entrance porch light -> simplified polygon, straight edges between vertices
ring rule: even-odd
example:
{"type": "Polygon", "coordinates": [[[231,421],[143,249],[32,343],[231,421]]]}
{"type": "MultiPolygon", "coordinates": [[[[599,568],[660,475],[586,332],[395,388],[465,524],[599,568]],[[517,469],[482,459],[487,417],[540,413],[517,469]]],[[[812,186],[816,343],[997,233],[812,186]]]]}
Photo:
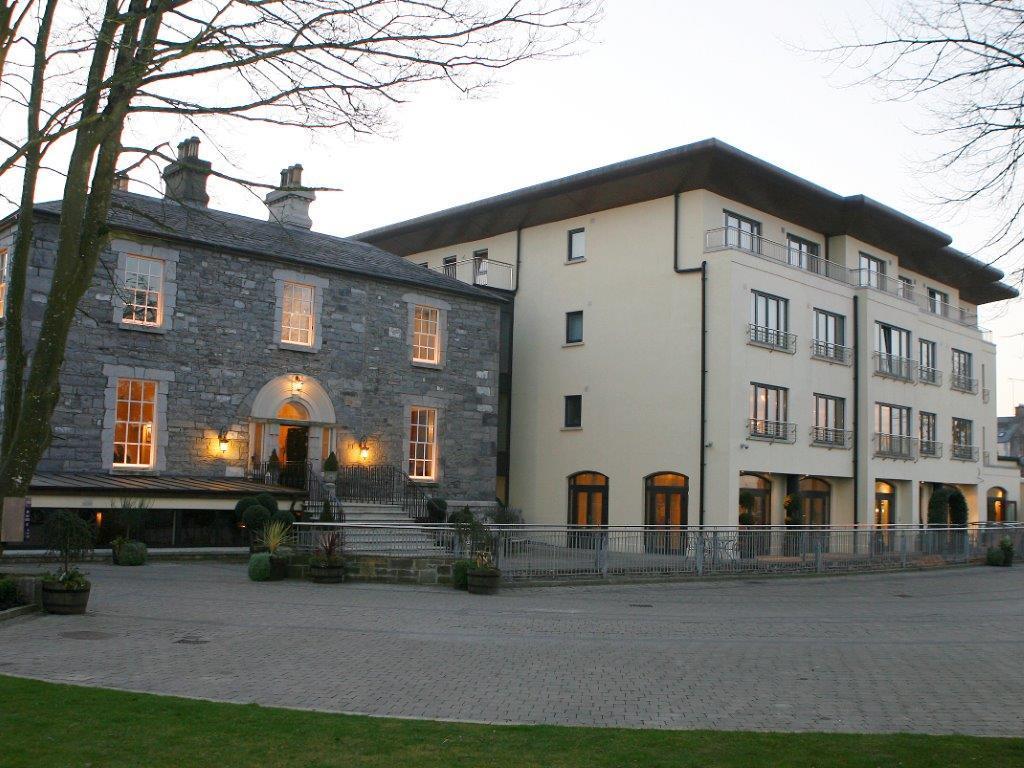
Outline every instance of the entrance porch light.
{"type": "Polygon", "coordinates": [[[359,456],[360,460],[364,462],[368,460],[369,454],[369,448],[365,437],[359,441],[359,456]]]}
{"type": "Polygon", "coordinates": [[[293,378],[291,384],[291,388],[292,392],[297,394],[301,392],[303,388],[304,383],[302,377],[297,374],[293,378]]]}
{"type": "Polygon", "coordinates": [[[229,439],[227,433],[227,428],[222,428],[218,434],[218,448],[222,454],[226,454],[229,447],[229,439]]]}

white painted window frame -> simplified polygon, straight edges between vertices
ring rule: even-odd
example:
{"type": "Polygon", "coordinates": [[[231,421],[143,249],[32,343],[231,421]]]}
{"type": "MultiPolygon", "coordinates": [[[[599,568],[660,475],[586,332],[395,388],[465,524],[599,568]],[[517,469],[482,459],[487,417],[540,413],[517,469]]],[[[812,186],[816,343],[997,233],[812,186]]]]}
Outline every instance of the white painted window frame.
{"type": "Polygon", "coordinates": [[[176,304],[177,286],[176,275],[179,251],[168,248],[116,238],[109,247],[116,259],[115,274],[114,278],[117,288],[110,297],[113,307],[112,320],[120,329],[149,333],[164,334],[173,329],[173,320],[176,304]],[[131,257],[154,260],[162,263],[162,276],[160,294],[160,321],[156,324],[141,323],[125,319],[127,270],[128,260],[131,257]]]}
{"type": "Polygon", "coordinates": [[[275,291],[276,303],[274,328],[275,342],[280,349],[311,353],[319,352],[323,343],[322,323],[321,323],[324,293],[329,286],[329,280],[316,276],[287,269],[275,269],[272,275],[275,281],[275,291]],[[312,339],[310,344],[305,344],[287,341],[283,337],[284,296],[287,283],[307,286],[312,289],[312,339]]]}
{"type": "Polygon", "coordinates": [[[105,412],[101,434],[102,466],[112,473],[143,474],[160,472],[166,468],[166,452],[168,441],[168,431],[166,427],[167,405],[169,386],[175,379],[174,372],[137,366],[116,365],[108,364],[103,366],[103,373],[107,380],[104,395],[105,412]],[[118,381],[122,379],[133,379],[156,382],[153,433],[153,460],[149,466],[122,465],[113,464],[118,381]]]}

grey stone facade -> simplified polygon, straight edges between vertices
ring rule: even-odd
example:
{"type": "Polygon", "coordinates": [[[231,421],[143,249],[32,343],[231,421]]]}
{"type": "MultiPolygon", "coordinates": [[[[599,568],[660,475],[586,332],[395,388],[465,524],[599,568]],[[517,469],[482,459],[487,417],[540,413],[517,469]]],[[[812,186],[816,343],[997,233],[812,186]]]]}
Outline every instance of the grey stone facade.
{"type": "MultiPolygon", "coordinates": [[[[251,406],[258,390],[276,377],[296,374],[316,380],[326,391],[336,412],[338,456],[344,464],[363,437],[374,446],[371,462],[405,467],[406,413],[410,403],[438,407],[439,482],[428,491],[454,500],[494,500],[498,408],[499,304],[485,298],[331,269],[239,254],[166,238],[118,232],[102,259],[70,336],[61,379],[61,398],[53,418],[53,441],[40,466],[39,472],[110,472],[109,439],[104,440],[104,425],[110,426],[108,371],[149,368],[174,374],[160,383],[167,393],[157,472],[201,476],[237,475],[243,472],[254,447],[249,445],[251,406]],[[126,242],[174,250],[174,300],[165,333],[152,333],[117,322],[111,310],[118,298],[110,276],[115,274],[126,242]],[[319,346],[315,351],[284,349],[279,342],[277,293],[281,269],[308,276],[320,293],[319,346]],[[446,332],[442,367],[432,368],[411,364],[408,295],[412,292],[445,308],[446,332]],[[217,451],[217,435],[226,429],[231,442],[227,455],[217,451]]],[[[37,334],[54,263],[57,220],[43,215],[37,219],[27,299],[27,332],[37,334]]]]}

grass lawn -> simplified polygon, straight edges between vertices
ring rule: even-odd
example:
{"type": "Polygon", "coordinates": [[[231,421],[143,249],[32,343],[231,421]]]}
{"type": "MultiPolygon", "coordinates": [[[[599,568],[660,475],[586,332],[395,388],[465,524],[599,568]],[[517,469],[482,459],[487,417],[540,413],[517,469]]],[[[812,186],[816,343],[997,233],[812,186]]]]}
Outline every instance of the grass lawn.
{"type": "Polygon", "coordinates": [[[311,768],[377,766],[392,768],[477,768],[673,766],[729,767],[890,766],[1024,766],[1024,740],[955,736],[806,734],[608,729],[544,726],[495,726],[359,717],[207,702],[46,683],[0,676],[0,764],[7,768],[134,766],[149,768],[202,766],[280,768],[311,768]]]}

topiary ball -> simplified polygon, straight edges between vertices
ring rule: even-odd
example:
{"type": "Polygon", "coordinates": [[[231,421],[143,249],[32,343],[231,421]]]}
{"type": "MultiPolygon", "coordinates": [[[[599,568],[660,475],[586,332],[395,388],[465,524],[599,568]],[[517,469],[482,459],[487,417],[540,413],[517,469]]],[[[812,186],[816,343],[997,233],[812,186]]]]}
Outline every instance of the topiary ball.
{"type": "Polygon", "coordinates": [[[253,554],[250,558],[248,568],[248,575],[251,580],[256,581],[266,581],[270,579],[271,573],[271,557],[269,553],[265,552],[253,554]]]}
{"type": "Polygon", "coordinates": [[[127,541],[120,547],[118,555],[118,564],[125,566],[140,566],[146,563],[148,552],[146,545],[142,542],[138,541],[127,541]]]}
{"type": "Polygon", "coordinates": [[[255,496],[256,501],[271,513],[277,512],[279,508],[277,499],[271,494],[264,492],[255,496]]]}
{"type": "Polygon", "coordinates": [[[287,510],[277,510],[272,512],[270,518],[271,522],[281,522],[290,525],[294,524],[295,518],[291,512],[287,510]]]}
{"type": "Polygon", "coordinates": [[[271,512],[258,503],[245,508],[242,520],[248,530],[255,535],[261,532],[269,522],[271,518],[271,512]]]}

